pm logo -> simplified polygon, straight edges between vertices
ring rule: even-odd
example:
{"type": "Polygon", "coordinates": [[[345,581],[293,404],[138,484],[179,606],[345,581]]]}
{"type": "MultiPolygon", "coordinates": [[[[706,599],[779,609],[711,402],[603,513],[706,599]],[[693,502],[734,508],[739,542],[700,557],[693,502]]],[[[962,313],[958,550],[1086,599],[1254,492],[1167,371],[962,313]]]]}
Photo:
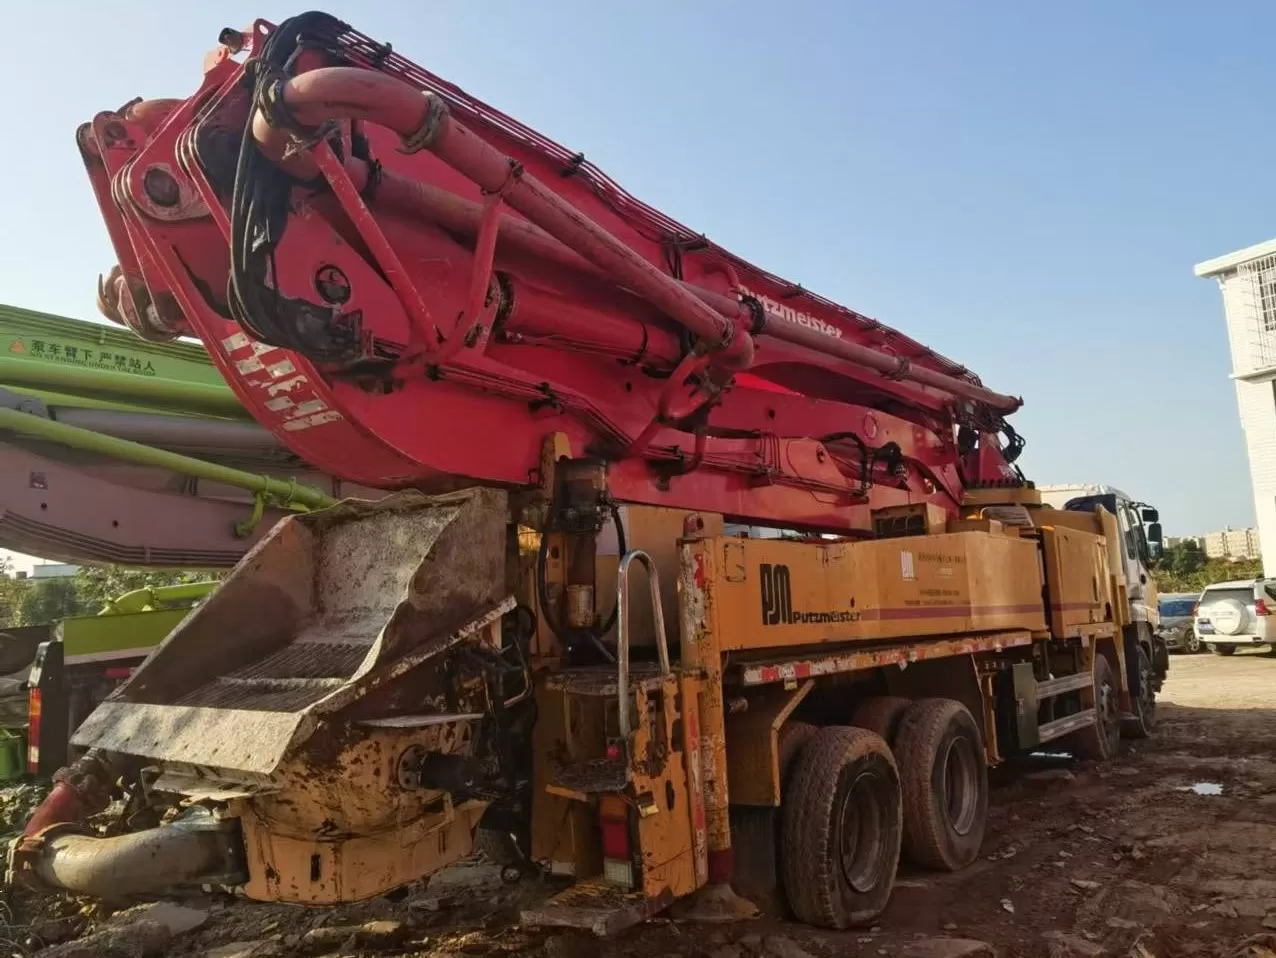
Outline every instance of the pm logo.
{"type": "Polygon", "coordinates": [[[762,563],[760,569],[762,620],[763,625],[791,624],[794,620],[789,568],[785,565],[762,563]]]}

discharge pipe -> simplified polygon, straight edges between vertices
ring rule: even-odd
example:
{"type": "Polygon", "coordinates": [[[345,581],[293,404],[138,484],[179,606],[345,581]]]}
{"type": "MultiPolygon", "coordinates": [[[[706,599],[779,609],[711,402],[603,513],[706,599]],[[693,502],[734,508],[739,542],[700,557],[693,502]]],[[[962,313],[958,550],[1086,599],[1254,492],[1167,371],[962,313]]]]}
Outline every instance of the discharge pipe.
{"type": "Polygon", "coordinates": [[[25,835],[16,842],[10,861],[10,881],[115,901],[203,884],[237,884],[243,880],[237,822],[215,820],[205,809],[151,829],[110,837],[100,837],[84,833],[79,825],[56,824],[35,835],[25,835]]]}
{"type": "Polygon", "coordinates": [[[0,408],[0,429],[117,459],[160,468],[206,480],[245,489],[288,505],[297,505],[311,510],[325,508],[336,503],[335,499],[315,487],[243,471],[172,452],[113,437],[10,409],[0,408]]]}

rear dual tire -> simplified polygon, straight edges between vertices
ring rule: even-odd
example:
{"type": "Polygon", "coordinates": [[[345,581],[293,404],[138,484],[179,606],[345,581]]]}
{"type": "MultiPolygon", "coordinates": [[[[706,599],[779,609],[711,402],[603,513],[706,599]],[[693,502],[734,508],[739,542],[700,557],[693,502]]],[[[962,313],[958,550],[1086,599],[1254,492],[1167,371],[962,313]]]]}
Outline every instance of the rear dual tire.
{"type": "Polygon", "coordinates": [[[855,714],[855,721],[871,727],[830,727],[802,736],[801,750],[786,777],[781,815],[780,877],[789,906],[798,921],[839,930],[874,921],[888,904],[901,852],[917,864],[936,870],[956,871],[970,864],[979,854],[987,819],[988,787],[981,733],[971,713],[960,702],[944,699],[912,700],[886,697],[865,701],[855,714]]]}
{"type": "Polygon", "coordinates": [[[971,864],[978,857],[985,832],[989,797],[986,764],[981,733],[970,711],[958,701],[947,699],[924,699],[913,703],[903,716],[892,744],[900,772],[904,813],[903,849],[913,863],[934,870],[955,872],[971,864]]]}

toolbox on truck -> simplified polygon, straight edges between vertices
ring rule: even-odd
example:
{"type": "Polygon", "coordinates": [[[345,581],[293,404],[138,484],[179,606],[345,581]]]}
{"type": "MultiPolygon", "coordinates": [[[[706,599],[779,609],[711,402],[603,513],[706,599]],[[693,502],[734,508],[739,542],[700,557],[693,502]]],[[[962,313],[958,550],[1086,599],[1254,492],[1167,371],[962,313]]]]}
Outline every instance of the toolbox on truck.
{"type": "Polygon", "coordinates": [[[1016,536],[969,532],[947,534],[818,544],[779,540],[751,540],[746,551],[741,541],[722,537],[713,553],[723,568],[714,605],[725,648],[742,648],[757,624],[775,630],[775,646],[851,640],[876,641],[903,637],[1011,630],[1043,631],[1046,627],[1041,601],[1041,573],[1037,542],[1016,536]]]}

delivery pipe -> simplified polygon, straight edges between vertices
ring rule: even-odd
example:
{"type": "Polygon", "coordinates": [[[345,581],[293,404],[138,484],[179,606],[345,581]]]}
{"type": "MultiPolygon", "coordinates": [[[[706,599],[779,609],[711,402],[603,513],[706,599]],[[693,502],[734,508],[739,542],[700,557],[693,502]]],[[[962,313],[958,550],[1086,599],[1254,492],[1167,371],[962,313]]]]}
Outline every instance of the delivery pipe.
{"type": "Polygon", "coordinates": [[[283,452],[283,447],[272,433],[254,423],[234,421],[201,419],[185,416],[103,409],[70,408],[51,403],[50,413],[56,422],[119,438],[150,445],[237,450],[241,452],[261,450],[283,452]]]}
{"type": "MultiPolygon", "coordinates": [[[[759,334],[781,340],[819,354],[831,356],[874,371],[886,377],[916,382],[954,397],[983,403],[1000,412],[1012,412],[1022,404],[1020,399],[990,390],[974,383],[844,339],[826,336],[796,325],[771,312],[766,312],[767,322],[759,334]]],[[[416,213],[450,231],[471,239],[477,238],[482,206],[438,187],[381,170],[373,204],[416,213]]],[[[554,264],[598,276],[600,269],[530,221],[504,215],[499,223],[499,242],[520,252],[554,264]]],[[[744,308],[737,298],[677,279],[678,285],[725,317],[747,321],[744,308]]],[[[308,181],[318,175],[318,166],[305,154],[294,154],[282,164],[290,173],[308,181]]],[[[345,162],[345,168],[356,188],[362,191],[368,184],[367,163],[353,157],[345,162]]]]}
{"type": "Polygon", "coordinates": [[[166,602],[183,602],[196,601],[205,597],[216,587],[217,583],[210,581],[182,583],[165,586],[147,587],[131,591],[109,600],[99,614],[119,614],[141,612],[166,602]]]}
{"type": "MultiPolygon", "coordinates": [[[[873,370],[890,379],[907,380],[945,392],[952,396],[982,403],[999,412],[1010,413],[1023,406],[1020,398],[998,393],[970,381],[939,372],[900,356],[887,354],[861,344],[825,334],[789,321],[768,312],[762,334],[812,351],[830,355],[873,370]]],[[[736,298],[699,287],[691,287],[697,296],[724,312],[744,310],[742,305],[736,298]]]]}
{"type": "Polygon", "coordinates": [[[114,399],[136,405],[152,402],[171,410],[241,419],[247,418],[247,412],[228,387],[223,385],[185,382],[75,366],[41,363],[0,355],[0,382],[8,386],[23,386],[73,392],[114,399]]]}
{"type": "Polygon", "coordinates": [[[121,460],[164,469],[206,480],[245,489],[290,505],[298,505],[308,509],[320,509],[334,504],[336,500],[314,487],[247,472],[121,439],[9,409],[0,408],[0,429],[121,460]]]}
{"type": "MultiPolygon", "coordinates": [[[[551,235],[692,332],[715,356],[715,361],[728,368],[747,368],[752,361],[753,345],[751,337],[554,192],[521,169],[517,163],[450,116],[447,104],[434,94],[424,94],[394,77],[359,68],[331,67],[310,71],[286,81],[280,80],[271,92],[274,101],[293,122],[312,128],[334,119],[362,119],[381,125],[401,135],[408,150],[427,149],[491,194],[499,194],[505,202],[551,235]]],[[[253,120],[253,134],[268,157],[282,159],[292,135],[289,130],[273,126],[260,110],[253,120]]]]}

